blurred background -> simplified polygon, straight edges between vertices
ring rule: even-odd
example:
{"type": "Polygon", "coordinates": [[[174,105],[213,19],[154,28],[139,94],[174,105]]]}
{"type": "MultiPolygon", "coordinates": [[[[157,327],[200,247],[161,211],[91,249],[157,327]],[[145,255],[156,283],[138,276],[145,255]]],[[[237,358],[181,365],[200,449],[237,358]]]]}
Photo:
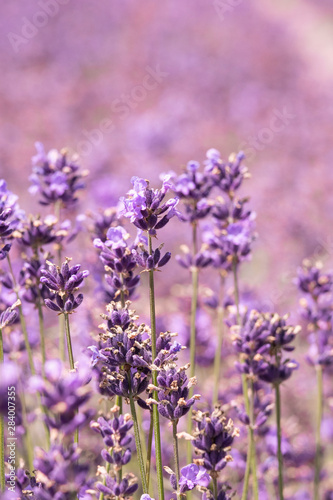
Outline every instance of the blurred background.
{"type": "Polygon", "coordinates": [[[1,124],[0,175],[7,179],[10,189],[20,195],[22,207],[29,209],[33,202],[27,191],[35,140],[43,141],[46,149],[67,147],[80,155],[82,165],[91,171],[89,189],[84,204],[85,208],[110,205],[129,188],[132,174],[157,181],[160,173],[172,169],[178,172],[191,159],[202,161],[208,148],[215,147],[227,158],[232,151],[244,150],[252,178],[242,190],[251,196],[251,205],[256,210],[259,238],[254,249],[253,265],[244,266],[244,278],[255,286],[265,283],[265,292],[277,303],[286,301],[295,288],[291,283],[296,267],[305,256],[332,260],[333,244],[332,230],[332,150],[333,4],[328,0],[248,1],[237,0],[145,2],[99,0],[98,4],[85,0],[41,0],[26,2],[3,2],[1,19],[2,37],[0,116],[1,124]]]}

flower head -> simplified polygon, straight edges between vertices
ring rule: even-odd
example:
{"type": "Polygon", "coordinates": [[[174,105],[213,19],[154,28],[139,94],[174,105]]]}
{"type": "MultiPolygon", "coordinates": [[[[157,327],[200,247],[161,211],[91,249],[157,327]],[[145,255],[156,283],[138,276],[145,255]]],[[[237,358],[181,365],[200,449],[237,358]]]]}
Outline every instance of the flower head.
{"type": "Polygon", "coordinates": [[[178,202],[178,198],[172,198],[165,202],[164,199],[166,194],[171,188],[170,176],[166,175],[163,179],[161,189],[151,189],[148,181],[138,177],[133,177],[131,181],[133,188],[127,193],[127,197],[121,197],[120,202],[119,215],[129,218],[132,223],[141,230],[148,231],[151,235],[155,235],[157,230],[165,226],[173,216],[178,215],[176,208],[178,202]]]}

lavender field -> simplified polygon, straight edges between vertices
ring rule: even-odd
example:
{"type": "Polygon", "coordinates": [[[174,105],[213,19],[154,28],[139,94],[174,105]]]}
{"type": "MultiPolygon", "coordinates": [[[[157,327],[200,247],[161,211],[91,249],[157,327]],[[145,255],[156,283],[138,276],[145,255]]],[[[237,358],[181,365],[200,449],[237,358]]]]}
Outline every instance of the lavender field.
{"type": "Polygon", "coordinates": [[[333,4],[327,0],[292,0],[285,2],[226,0],[170,2],[36,0],[4,3],[1,17],[0,186],[0,499],[52,500],[194,499],[213,500],[333,500],[333,183],[332,162],[333,4]]]}

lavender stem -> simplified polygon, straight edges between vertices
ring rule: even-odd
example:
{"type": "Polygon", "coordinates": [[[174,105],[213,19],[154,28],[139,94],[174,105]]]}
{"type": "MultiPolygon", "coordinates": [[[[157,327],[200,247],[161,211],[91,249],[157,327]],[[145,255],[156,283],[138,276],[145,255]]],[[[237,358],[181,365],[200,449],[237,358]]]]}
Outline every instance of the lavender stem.
{"type": "MultiPolygon", "coordinates": [[[[64,319],[66,335],[67,344],[69,360],[70,365],[70,369],[73,370],[75,369],[73,352],[72,345],[69,320],[69,315],[68,313],[64,313],[64,319]]],[[[74,443],[78,444],[79,440],[79,433],[78,428],[75,429],[74,438],[74,443]]]]}
{"type": "MultiPolygon", "coordinates": [[[[253,430],[249,425],[248,432],[248,437],[249,441],[248,446],[247,459],[242,496],[242,500],[247,499],[248,495],[248,491],[250,472],[252,468],[252,476],[254,473],[255,467],[253,462],[254,454],[254,441],[253,430]]],[[[241,320],[239,306],[239,291],[237,271],[237,263],[235,259],[233,261],[234,291],[237,319],[237,323],[240,328],[241,326],[241,320]]],[[[247,379],[245,374],[242,374],[242,383],[244,402],[246,413],[250,416],[250,403],[248,391],[248,384],[247,379]]]]}
{"type": "Polygon", "coordinates": [[[316,366],[317,376],[317,411],[316,434],[315,439],[316,443],[315,464],[314,489],[314,500],[319,500],[320,496],[319,494],[321,466],[322,457],[321,456],[321,425],[323,414],[323,373],[321,364],[316,366]]]}
{"type": "Polygon", "coordinates": [[[218,401],[219,387],[219,383],[221,371],[221,353],[223,341],[224,327],[224,313],[222,301],[222,294],[224,282],[222,275],[221,274],[220,297],[219,304],[217,310],[217,330],[218,342],[214,360],[214,381],[213,400],[213,404],[216,404],[218,401]]]}
{"type": "MultiPolygon", "coordinates": [[[[20,321],[24,338],[25,345],[28,356],[29,363],[31,374],[34,375],[36,374],[35,366],[34,365],[32,353],[29,341],[27,329],[25,319],[24,317],[21,302],[18,306],[20,321]]],[[[17,285],[16,279],[14,274],[9,254],[7,254],[7,259],[10,272],[13,282],[14,286],[14,290],[16,294],[17,300],[20,300],[17,285]]]]}
{"type": "Polygon", "coordinates": [[[277,435],[277,447],[278,469],[278,478],[279,496],[279,500],[284,500],[283,489],[283,463],[281,447],[281,412],[280,389],[280,384],[276,382],[275,386],[276,406],[276,413],[277,435]]]}
{"type": "Polygon", "coordinates": [[[146,480],[146,476],[143,458],[141,443],[138,423],[135,405],[132,394],[129,398],[130,402],[130,406],[133,422],[134,432],[138,459],[141,478],[142,484],[143,492],[147,494],[148,493],[148,489],[146,480]]]}
{"type": "MultiPolygon", "coordinates": [[[[163,470],[162,461],[160,429],[158,408],[155,403],[153,406],[153,420],[155,440],[156,465],[159,500],[164,500],[163,470]]],[[[151,329],[152,351],[152,358],[154,361],[157,355],[156,346],[156,318],[155,303],[154,280],[154,270],[149,270],[149,285],[150,307],[151,329]]],[[[158,386],[157,379],[157,374],[156,370],[152,370],[152,378],[154,386],[158,386]]],[[[150,235],[148,233],[149,251],[151,256],[153,251],[152,246],[152,240],[150,235]]],[[[157,400],[157,394],[155,390],[153,393],[153,397],[157,400]]]]}
{"type": "MultiPolygon", "coordinates": [[[[199,275],[199,271],[197,267],[193,267],[192,271],[192,290],[191,313],[190,341],[190,378],[194,377],[195,373],[195,359],[196,337],[196,317],[198,302],[198,293],[199,275]]],[[[197,223],[195,220],[192,224],[192,242],[193,256],[195,256],[197,252],[197,223]]],[[[187,463],[191,463],[192,459],[192,446],[190,441],[188,441],[187,446],[187,463]]],[[[190,434],[192,433],[192,423],[191,412],[189,412],[187,419],[187,433],[190,434]]],[[[193,388],[190,388],[189,397],[193,396],[193,388]]],[[[188,495],[191,496],[191,493],[188,495]]]]}
{"type": "Polygon", "coordinates": [[[181,497],[179,489],[180,473],[179,456],[178,442],[177,431],[177,421],[173,420],[172,422],[173,430],[173,446],[174,452],[175,470],[177,481],[177,500],[181,500],[181,497]]]}
{"type": "Polygon", "coordinates": [[[146,467],[146,471],[147,483],[149,489],[150,480],[151,462],[152,447],[153,435],[153,418],[151,412],[150,415],[150,423],[148,439],[147,454],[146,467]]]}

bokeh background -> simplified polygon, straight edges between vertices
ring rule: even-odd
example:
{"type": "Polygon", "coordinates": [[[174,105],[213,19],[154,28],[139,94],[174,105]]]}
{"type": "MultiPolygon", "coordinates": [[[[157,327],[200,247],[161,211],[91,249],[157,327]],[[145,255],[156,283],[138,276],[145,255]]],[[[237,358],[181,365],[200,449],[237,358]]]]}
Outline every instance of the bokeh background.
{"type": "Polygon", "coordinates": [[[332,151],[333,5],[329,0],[247,1],[238,0],[145,2],[100,0],[98,4],[85,0],[42,0],[26,2],[6,2],[2,4],[1,27],[0,169],[11,189],[20,194],[22,204],[27,209],[32,202],[26,190],[35,140],[41,140],[47,149],[66,147],[80,154],[82,163],[91,173],[87,205],[107,205],[128,189],[130,176],[134,174],[157,180],[159,173],[172,169],[177,171],[190,159],[203,160],[207,149],[215,146],[225,158],[233,151],[244,149],[252,176],[246,187],[258,216],[258,240],[252,268],[243,272],[256,286],[265,283],[267,292],[276,303],[289,298],[290,283],[295,267],[305,257],[318,255],[330,261],[333,249],[332,220],[333,201],[332,193],[332,151]],[[157,71],[159,75],[155,80],[146,76],[157,71]]]}

